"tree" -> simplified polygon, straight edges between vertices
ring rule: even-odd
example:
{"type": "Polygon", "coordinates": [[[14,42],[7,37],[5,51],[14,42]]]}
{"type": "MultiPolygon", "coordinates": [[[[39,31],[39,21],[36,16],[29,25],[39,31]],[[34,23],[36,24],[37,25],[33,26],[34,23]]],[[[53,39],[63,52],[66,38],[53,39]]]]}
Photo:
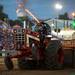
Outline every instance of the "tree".
{"type": "Polygon", "coordinates": [[[11,20],[10,18],[9,23],[12,28],[15,24],[14,21],[15,20],[11,20]]]}
{"type": "Polygon", "coordinates": [[[18,24],[19,25],[22,27],[23,27],[23,23],[19,20],[17,19],[15,20],[14,21],[14,25],[18,24]]]}
{"type": "Polygon", "coordinates": [[[4,6],[0,5],[0,13],[4,12],[3,11],[3,7],[4,6]]]}
{"type": "Polygon", "coordinates": [[[65,14],[58,15],[60,16],[57,18],[65,20],[70,20],[69,16],[67,12],[63,13],[65,14]]]}
{"type": "Polygon", "coordinates": [[[18,17],[18,19],[16,19],[22,23],[21,25],[23,28],[23,22],[26,21],[26,27],[27,25],[30,29],[31,27],[31,21],[29,17],[28,16],[24,16],[22,17],[18,17]]]}
{"type": "Polygon", "coordinates": [[[18,17],[18,20],[22,21],[30,19],[27,17],[29,16],[25,16],[23,17],[18,17]]]}
{"type": "Polygon", "coordinates": [[[9,20],[9,23],[12,28],[14,25],[21,25],[19,26],[23,27],[23,23],[17,19],[15,20],[9,20]]]}
{"type": "Polygon", "coordinates": [[[8,15],[7,14],[3,12],[3,8],[4,9],[2,5],[0,5],[0,20],[4,20],[3,21],[8,18],[8,15]]]}

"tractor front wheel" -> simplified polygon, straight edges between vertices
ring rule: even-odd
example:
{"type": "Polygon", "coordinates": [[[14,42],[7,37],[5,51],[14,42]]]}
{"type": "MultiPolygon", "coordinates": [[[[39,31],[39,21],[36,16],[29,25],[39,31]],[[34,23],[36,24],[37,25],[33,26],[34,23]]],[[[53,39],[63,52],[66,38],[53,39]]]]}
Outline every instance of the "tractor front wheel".
{"type": "Polygon", "coordinates": [[[32,69],[33,68],[33,64],[32,60],[27,60],[24,58],[18,58],[18,67],[21,69],[32,69]]]}
{"type": "Polygon", "coordinates": [[[5,66],[6,66],[8,70],[12,70],[14,66],[13,67],[13,63],[10,57],[5,57],[4,62],[5,62],[5,66]]]}

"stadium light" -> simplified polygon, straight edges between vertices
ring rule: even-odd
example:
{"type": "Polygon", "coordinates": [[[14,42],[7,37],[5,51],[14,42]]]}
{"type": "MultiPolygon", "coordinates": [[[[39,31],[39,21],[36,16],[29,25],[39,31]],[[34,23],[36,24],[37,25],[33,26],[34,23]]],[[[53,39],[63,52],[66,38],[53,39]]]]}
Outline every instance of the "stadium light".
{"type": "Polygon", "coordinates": [[[56,5],[55,3],[55,8],[58,10],[60,10],[64,7],[60,4],[58,2],[56,5]]]}

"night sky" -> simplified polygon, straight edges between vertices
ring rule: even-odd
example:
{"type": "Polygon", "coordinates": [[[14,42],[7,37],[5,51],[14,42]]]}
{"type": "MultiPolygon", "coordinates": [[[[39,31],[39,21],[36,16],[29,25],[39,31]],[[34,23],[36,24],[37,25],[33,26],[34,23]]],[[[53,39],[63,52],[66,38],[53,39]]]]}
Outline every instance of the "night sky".
{"type": "MultiPolygon", "coordinates": [[[[27,8],[36,16],[41,19],[55,18],[59,12],[60,15],[61,14],[65,13],[66,12],[70,13],[69,14],[69,15],[73,12],[75,11],[75,0],[28,0],[27,5],[26,3],[26,8],[27,8]],[[58,2],[63,5],[63,9],[59,11],[55,9],[54,4],[57,3],[58,2]]],[[[7,13],[10,19],[16,19],[17,18],[16,11],[17,5],[16,0],[0,0],[0,4],[3,4],[4,8],[4,12],[7,13]]]]}

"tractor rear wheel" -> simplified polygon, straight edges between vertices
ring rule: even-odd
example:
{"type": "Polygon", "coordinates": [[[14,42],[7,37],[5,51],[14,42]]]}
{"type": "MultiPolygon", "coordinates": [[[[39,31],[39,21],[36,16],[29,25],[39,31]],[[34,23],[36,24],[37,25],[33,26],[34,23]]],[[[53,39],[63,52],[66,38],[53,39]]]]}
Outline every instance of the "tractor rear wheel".
{"type": "Polygon", "coordinates": [[[56,69],[60,66],[58,66],[58,61],[57,57],[58,51],[61,47],[61,44],[59,40],[52,40],[49,45],[46,49],[45,54],[45,64],[47,69],[56,69]]]}

